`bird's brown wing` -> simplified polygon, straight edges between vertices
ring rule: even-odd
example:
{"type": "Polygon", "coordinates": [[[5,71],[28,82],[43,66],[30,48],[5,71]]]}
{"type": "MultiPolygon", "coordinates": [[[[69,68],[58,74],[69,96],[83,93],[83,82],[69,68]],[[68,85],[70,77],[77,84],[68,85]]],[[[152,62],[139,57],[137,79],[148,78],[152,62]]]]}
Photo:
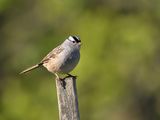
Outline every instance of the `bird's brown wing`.
{"type": "Polygon", "coordinates": [[[63,51],[65,49],[61,46],[58,46],[52,50],[49,54],[46,55],[48,56],[46,56],[42,59],[41,63],[47,63],[50,59],[54,59],[57,55],[63,51]]]}

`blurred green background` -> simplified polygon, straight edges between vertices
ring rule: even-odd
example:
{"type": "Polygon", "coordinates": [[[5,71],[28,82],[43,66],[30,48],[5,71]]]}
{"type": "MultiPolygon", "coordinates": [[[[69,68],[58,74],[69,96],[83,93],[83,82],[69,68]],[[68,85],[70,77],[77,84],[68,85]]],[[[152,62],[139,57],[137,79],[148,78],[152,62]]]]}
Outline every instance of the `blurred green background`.
{"type": "Polygon", "coordinates": [[[18,75],[20,71],[37,63],[50,51],[70,35],[79,35],[83,43],[81,50],[81,59],[76,69],[71,73],[78,76],[77,82],[77,86],[79,98],[79,104],[81,120],[160,120],[160,31],[160,0],[73,0],[0,0],[0,120],[58,120],[58,111],[57,100],[54,76],[45,69],[38,69],[26,75],[18,75]]]}

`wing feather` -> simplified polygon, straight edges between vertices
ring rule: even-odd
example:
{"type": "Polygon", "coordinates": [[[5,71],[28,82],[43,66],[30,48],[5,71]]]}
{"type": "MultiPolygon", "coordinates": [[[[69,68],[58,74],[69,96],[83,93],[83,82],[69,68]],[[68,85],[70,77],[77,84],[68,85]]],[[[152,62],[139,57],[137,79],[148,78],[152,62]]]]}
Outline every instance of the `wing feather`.
{"type": "Polygon", "coordinates": [[[63,47],[59,45],[60,46],[58,46],[55,48],[50,52],[48,52],[50,53],[46,55],[48,56],[46,56],[42,59],[41,63],[45,63],[49,61],[50,59],[54,59],[57,55],[63,51],[65,49],[63,47]]]}

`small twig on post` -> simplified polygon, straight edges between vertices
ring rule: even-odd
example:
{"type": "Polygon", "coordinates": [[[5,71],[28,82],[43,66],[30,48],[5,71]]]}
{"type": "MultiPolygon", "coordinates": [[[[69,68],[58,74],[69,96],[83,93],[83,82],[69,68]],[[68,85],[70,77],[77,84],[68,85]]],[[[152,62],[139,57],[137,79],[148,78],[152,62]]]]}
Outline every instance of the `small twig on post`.
{"type": "Polygon", "coordinates": [[[56,85],[58,101],[59,115],[60,120],[80,120],[78,105],[78,98],[76,88],[76,77],[70,77],[72,76],[64,78],[64,80],[62,80],[56,79],[56,85]]]}

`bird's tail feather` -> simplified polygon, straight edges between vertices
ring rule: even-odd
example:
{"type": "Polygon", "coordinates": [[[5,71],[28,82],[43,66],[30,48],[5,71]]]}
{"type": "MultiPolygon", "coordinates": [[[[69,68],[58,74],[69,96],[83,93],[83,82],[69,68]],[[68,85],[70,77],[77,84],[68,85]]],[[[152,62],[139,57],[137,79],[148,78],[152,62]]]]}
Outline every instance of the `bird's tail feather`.
{"type": "Polygon", "coordinates": [[[42,64],[43,63],[38,63],[40,64],[37,64],[24,70],[21,72],[19,73],[22,74],[26,73],[41,66],[42,64]]]}

